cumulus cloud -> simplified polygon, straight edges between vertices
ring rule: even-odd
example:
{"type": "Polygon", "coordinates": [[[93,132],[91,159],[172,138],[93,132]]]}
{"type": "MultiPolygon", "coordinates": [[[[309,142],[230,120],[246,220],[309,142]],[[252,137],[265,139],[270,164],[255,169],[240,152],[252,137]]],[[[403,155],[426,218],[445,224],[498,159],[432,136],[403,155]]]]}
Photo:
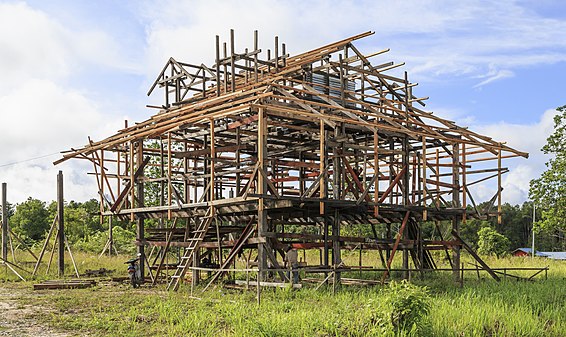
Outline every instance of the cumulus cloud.
{"type": "Polygon", "coordinates": [[[216,1],[187,1],[170,0],[158,3],[146,1],[138,12],[146,24],[146,75],[152,79],[170,56],[193,63],[212,63],[214,56],[214,35],[219,34],[227,42],[229,28],[236,29],[236,49],[240,52],[246,47],[252,47],[252,31],[257,28],[260,32],[260,47],[264,52],[269,48],[273,49],[273,36],[278,34],[293,55],[332,41],[373,29],[377,35],[359,43],[358,47],[367,53],[388,47],[392,49],[389,55],[381,58],[391,58],[396,62],[405,61],[414,80],[444,80],[445,75],[475,77],[488,74],[476,87],[514,76],[513,68],[566,61],[566,21],[554,18],[543,17],[515,0],[493,1],[476,0],[452,1],[355,1],[308,1],[244,0],[236,2],[216,1]],[[348,24],[343,24],[346,17],[348,24]]]}
{"type": "Polygon", "coordinates": [[[118,126],[117,118],[108,118],[99,111],[97,104],[92,101],[84,91],[68,86],[68,79],[85,64],[96,63],[105,66],[121,64],[115,61],[116,55],[113,41],[104,32],[72,32],[43,12],[32,8],[24,3],[0,3],[0,102],[0,136],[2,151],[0,166],[0,179],[9,184],[9,202],[19,202],[30,196],[47,200],[55,199],[55,178],[58,170],[63,169],[68,172],[67,180],[74,181],[66,189],[68,199],[84,200],[93,196],[94,180],[87,177],[78,178],[74,172],[87,172],[84,163],[70,163],[54,168],[51,162],[58,157],[53,154],[70,147],[85,144],[89,135],[99,138],[111,128],[115,130],[118,126]]]}
{"type": "Polygon", "coordinates": [[[74,73],[79,72],[85,64],[89,63],[119,69],[123,71],[134,71],[134,65],[126,63],[121,56],[119,44],[106,32],[89,30],[71,30],[41,11],[33,8],[22,2],[10,3],[0,3],[0,72],[2,76],[0,83],[0,91],[9,91],[31,78],[58,81],[62,81],[74,73]]]}
{"type": "Polygon", "coordinates": [[[2,141],[2,160],[0,170],[0,179],[10,184],[10,201],[20,201],[30,196],[47,200],[53,199],[55,191],[55,177],[59,169],[73,177],[73,184],[68,184],[65,190],[69,199],[82,200],[94,197],[95,181],[84,174],[93,168],[78,161],[69,162],[65,165],[54,167],[51,162],[57,158],[56,152],[86,143],[88,135],[99,138],[118,128],[119,124],[113,119],[106,123],[102,114],[97,110],[95,105],[79,92],[63,88],[50,81],[33,79],[26,82],[8,95],[0,96],[0,133],[2,141]],[[81,178],[76,177],[77,172],[81,172],[81,178]],[[35,160],[27,161],[27,159],[41,157],[35,160]],[[12,166],[7,164],[21,162],[12,166]]]}
{"type": "MultiPolygon", "coordinates": [[[[528,124],[514,124],[503,122],[487,125],[474,125],[474,130],[491,137],[496,140],[506,140],[508,145],[518,150],[530,153],[528,159],[518,158],[507,159],[503,161],[503,165],[510,168],[510,172],[505,174],[502,182],[503,192],[503,199],[508,202],[514,204],[521,203],[528,199],[529,184],[530,180],[539,177],[542,172],[547,168],[545,164],[550,157],[541,152],[541,149],[544,145],[548,136],[553,132],[554,128],[553,118],[557,112],[555,109],[549,109],[542,114],[540,118],[536,123],[528,124]]],[[[496,192],[496,186],[484,185],[474,191],[480,200],[488,199],[496,192]]]]}

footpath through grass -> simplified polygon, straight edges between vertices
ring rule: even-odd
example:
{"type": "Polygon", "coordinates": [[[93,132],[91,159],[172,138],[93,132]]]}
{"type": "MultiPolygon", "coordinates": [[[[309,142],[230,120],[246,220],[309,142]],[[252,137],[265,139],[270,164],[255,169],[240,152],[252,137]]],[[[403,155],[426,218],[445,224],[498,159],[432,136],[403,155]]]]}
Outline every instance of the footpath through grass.
{"type": "MultiPolygon", "coordinates": [[[[188,297],[188,287],[182,287],[178,293],[167,293],[162,287],[131,290],[127,285],[102,285],[92,289],[31,292],[29,283],[6,283],[0,286],[25,289],[21,301],[52,309],[41,313],[40,319],[53,326],[72,331],[77,335],[107,336],[356,336],[408,335],[419,336],[566,336],[566,264],[562,262],[522,259],[488,261],[495,266],[538,266],[550,264],[548,279],[539,278],[534,282],[520,282],[508,280],[498,283],[486,277],[479,281],[472,272],[467,277],[463,289],[455,285],[448,274],[429,275],[424,281],[413,279],[415,284],[426,287],[425,299],[429,309],[423,319],[405,329],[395,330],[391,323],[393,312],[391,306],[394,290],[389,287],[343,287],[334,296],[330,288],[315,291],[311,287],[293,291],[289,289],[264,289],[261,304],[257,305],[255,291],[235,291],[219,287],[201,294],[196,292],[200,300],[188,297]]],[[[415,287],[419,292],[423,288],[415,287]]]]}

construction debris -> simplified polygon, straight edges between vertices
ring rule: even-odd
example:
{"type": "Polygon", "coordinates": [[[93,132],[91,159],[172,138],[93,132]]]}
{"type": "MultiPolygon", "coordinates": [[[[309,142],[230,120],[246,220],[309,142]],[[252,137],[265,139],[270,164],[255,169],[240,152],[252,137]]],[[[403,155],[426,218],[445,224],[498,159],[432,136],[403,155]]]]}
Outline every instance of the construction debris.
{"type": "Polygon", "coordinates": [[[58,289],[80,289],[92,287],[96,285],[96,281],[92,280],[50,280],[48,281],[43,281],[42,283],[34,284],[34,290],[58,289]]]}

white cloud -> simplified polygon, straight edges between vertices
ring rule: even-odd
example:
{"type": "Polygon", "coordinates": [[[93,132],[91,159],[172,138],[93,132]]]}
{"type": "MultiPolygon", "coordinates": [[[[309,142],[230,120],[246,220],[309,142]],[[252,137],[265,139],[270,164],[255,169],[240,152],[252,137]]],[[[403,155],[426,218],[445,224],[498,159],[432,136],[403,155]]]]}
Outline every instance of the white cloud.
{"type": "Polygon", "coordinates": [[[51,163],[57,156],[44,156],[86,143],[88,134],[98,138],[108,133],[108,129],[116,130],[122,123],[117,123],[115,117],[104,116],[85,92],[67,86],[67,81],[87,63],[110,67],[117,67],[127,71],[127,66],[116,61],[118,56],[116,45],[106,33],[94,31],[71,31],[44,13],[20,2],[12,3],[0,3],[0,91],[0,135],[1,145],[0,180],[9,184],[9,202],[19,202],[30,196],[50,201],[55,198],[55,178],[58,170],[65,170],[66,179],[75,182],[66,186],[67,199],[83,200],[95,196],[94,180],[83,176],[88,170],[83,163],[69,163],[55,168],[51,163]],[[82,178],[76,177],[76,172],[81,172],[82,178]],[[5,165],[16,162],[23,162],[15,165],[5,165]],[[45,157],[34,160],[26,161],[37,157],[45,157]]]}
{"type": "Polygon", "coordinates": [[[43,13],[33,9],[23,3],[0,3],[0,72],[2,76],[0,83],[0,88],[3,92],[16,85],[25,81],[30,77],[59,79],[65,77],[69,71],[68,47],[66,46],[64,31],[60,25],[50,19],[43,13]]]}
{"type": "MultiPolygon", "coordinates": [[[[0,135],[2,135],[2,161],[0,165],[23,161],[68,149],[72,146],[86,144],[88,135],[99,138],[118,128],[119,124],[114,118],[107,123],[96,106],[79,92],[62,88],[47,80],[30,80],[8,95],[0,96],[0,135]]],[[[55,167],[51,164],[59,155],[55,155],[14,165],[0,166],[0,179],[10,185],[10,202],[19,202],[30,196],[49,201],[55,197],[55,178],[58,170],[64,170],[64,174],[73,177],[73,184],[66,184],[66,193],[69,199],[81,200],[96,197],[94,179],[86,177],[85,173],[93,168],[77,160],[55,167]],[[75,177],[79,171],[82,178],[75,177]]]]}
{"type": "Polygon", "coordinates": [[[246,47],[252,47],[252,31],[257,28],[260,33],[260,47],[264,52],[273,46],[273,35],[279,35],[293,55],[345,37],[369,30],[377,32],[374,36],[356,44],[366,53],[389,47],[391,52],[379,60],[391,58],[398,62],[405,61],[412,78],[418,81],[440,79],[445,80],[446,75],[472,77],[487,73],[494,69],[499,70],[482,81],[477,87],[512,76],[515,68],[566,61],[566,21],[542,16],[528,9],[518,1],[508,0],[494,2],[481,0],[441,1],[306,1],[245,0],[236,2],[216,1],[188,1],[171,0],[158,3],[146,1],[139,12],[147,24],[147,76],[152,79],[170,56],[193,63],[212,63],[214,55],[214,35],[219,34],[227,41],[229,28],[236,29],[236,49],[240,52],[246,47]]]}
{"type": "MultiPolygon", "coordinates": [[[[544,112],[541,116],[538,122],[531,124],[512,124],[503,122],[487,125],[475,125],[473,129],[496,140],[505,140],[507,145],[520,151],[529,152],[529,159],[520,158],[504,159],[503,165],[510,168],[510,172],[504,175],[502,186],[504,190],[502,194],[504,201],[514,204],[521,203],[528,199],[529,184],[531,180],[538,177],[546,168],[545,164],[548,160],[549,156],[543,154],[540,149],[545,145],[547,137],[554,131],[554,125],[553,118],[557,112],[553,108],[544,112]]],[[[472,190],[479,200],[485,200],[491,198],[496,190],[496,186],[491,186],[484,184],[472,190]]]]}
{"type": "Polygon", "coordinates": [[[14,3],[0,3],[0,72],[2,76],[0,80],[0,90],[4,92],[8,91],[32,78],[39,79],[47,79],[55,81],[64,81],[70,76],[81,71],[85,64],[92,64],[127,71],[133,71],[135,67],[127,63],[121,55],[120,46],[108,33],[92,30],[73,30],[51,18],[44,12],[37,10],[22,2],[14,3]]]}
{"type": "Polygon", "coordinates": [[[498,70],[494,67],[492,66],[488,73],[484,75],[477,76],[477,78],[485,78],[481,82],[473,86],[473,88],[480,88],[488,84],[502,79],[509,78],[515,76],[515,75],[512,71],[508,70],[498,70]]]}

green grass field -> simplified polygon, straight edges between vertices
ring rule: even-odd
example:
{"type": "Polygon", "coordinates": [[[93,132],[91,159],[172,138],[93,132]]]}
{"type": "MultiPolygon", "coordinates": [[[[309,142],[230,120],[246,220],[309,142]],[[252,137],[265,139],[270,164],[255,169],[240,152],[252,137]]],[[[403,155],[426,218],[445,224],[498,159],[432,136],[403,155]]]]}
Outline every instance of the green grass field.
{"type": "MultiPolygon", "coordinates": [[[[412,283],[417,286],[400,292],[387,285],[380,287],[342,286],[335,295],[330,287],[323,287],[317,291],[310,285],[299,290],[283,289],[264,289],[261,294],[261,305],[257,304],[255,288],[248,291],[226,289],[220,286],[202,293],[196,288],[194,294],[200,299],[190,298],[189,293],[190,287],[186,284],[176,293],[165,292],[163,284],[155,288],[145,287],[134,290],[124,284],[100,283],[95,289],[32,291],[32,282],[12,282],[14,277],[2,267],[0,279],[8,281],[0,286],[22,293],[19,299],[23,305],[38,305],[46,310],[38,310],[37,316],[40,321],[75,335],[114,336],[371,336],[391,335],[438,336],[566,336],[566,262],[524,258],[488,259],[491,267],[550,267],[546,281],[543,272],[533,282],[517,281],[510,278],[498,283],[482,272],[480,280],[474,270],[466,273],[463,288],[454,283],[449,273],[428,274],[423,280],[413,276],[412,283]],[[415,294],[426,303],[428,309],[423,317],[414,324],[397,329],[390,324],[395,311],[391,304],[396,295],[409,299],[415,294]]],[[[75,254],[80,269],[96,269],[102,267],[116,269],[116,276],[125,275],[124,257],[100,258],[83,254],[75,254]]],[[[357,259],[357,255],[346,255],[345,259],[357,259]]],[[[52,274],[44,277],[54,278],[52,274]]]]}

